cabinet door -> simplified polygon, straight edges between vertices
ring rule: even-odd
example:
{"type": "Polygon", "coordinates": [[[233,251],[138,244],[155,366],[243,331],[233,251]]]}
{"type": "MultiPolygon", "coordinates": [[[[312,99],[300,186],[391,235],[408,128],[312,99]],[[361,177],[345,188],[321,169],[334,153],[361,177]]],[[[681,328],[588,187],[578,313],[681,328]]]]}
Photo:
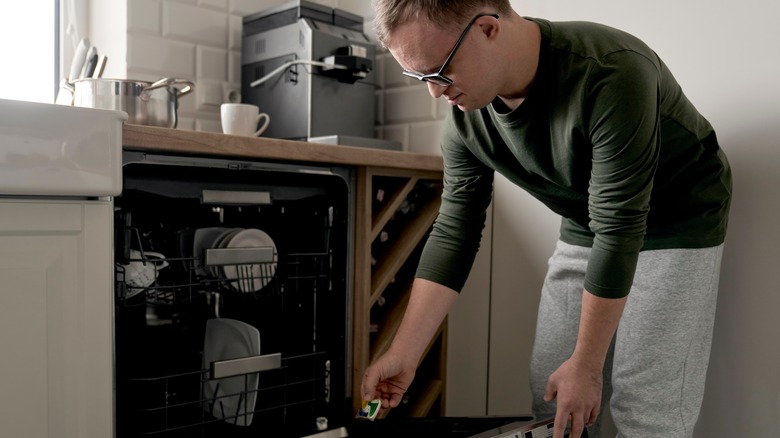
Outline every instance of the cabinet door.
{"type": "Polygon", "coordinates": [[[529,386],[530,370],[530,357],[533,344],[540,293],[547,267],[547,261],[551,255],[559,234],[560,218],[540,202],[500,174],[496,174],[494,192],[490,319],[490,328],[488,398],[488,415],[526,415],[531,413],[531,395],[529,386]]]}
{"type": "Polygon", "coordinates": [[[112,350],[112,202],[45,201],[0,201],[0,371],[0,421],[3,436],[43,438],[109,437],[113,435],[112,350]]]}

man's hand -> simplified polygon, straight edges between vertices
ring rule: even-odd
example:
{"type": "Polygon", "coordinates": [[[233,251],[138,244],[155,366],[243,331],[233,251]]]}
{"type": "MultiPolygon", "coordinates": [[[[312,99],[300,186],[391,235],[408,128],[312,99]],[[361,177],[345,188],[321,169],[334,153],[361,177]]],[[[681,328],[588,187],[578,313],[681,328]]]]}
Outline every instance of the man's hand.
{"type": "Polygon", "coordinates": [[[567,422],[571,421],[570,438],[579,438],[584,427],[593,423],[599,415],[602,390],[602,375],[605,358],[627,300],[626,297],[610,299],[598,297],[583,289],[581,315],[577,342],[572,356],[557,369],[549,378],[544,398],[547,402],[557,398],[557,405],[553,438],[563,438],[567,422]]]}
{"type": "Polygon", "coordinates": [[[361,386],[362,397],[366,402],[381,397],[383,409],[397,406],[411,383],[420,358],[458,296],[457,292],[444,286],[418,278],[414,282],[409,301],[399,328],[389,349],[373,364],[366,369],[361,386]]]}
{"type": "Polygon", "coordinates": [[[413,363],[406,365],[398,358],[389,352],[380,357],[376,362],[367,368],[364,374],[361,386],[361,391],[364,402],[379,398],[382,402],[382,408],[386,409],[398,406],[402,399],[404,394],[408,389],[415,375],[415,364],[413,363]]]}
{"type": "Polygon", "coordinates": [[[599,414],[602,390],[602,370],[598,367],[594,367],[579,363],[570,358],[559,367],[549,378],[544,398],[547,403],[557,398],[557,406],[554,424],[554,433],[553,438],[563,438],[567,424],[571,421],[570,438],[579,438],[585,427],[594,423],[599,414]]]}

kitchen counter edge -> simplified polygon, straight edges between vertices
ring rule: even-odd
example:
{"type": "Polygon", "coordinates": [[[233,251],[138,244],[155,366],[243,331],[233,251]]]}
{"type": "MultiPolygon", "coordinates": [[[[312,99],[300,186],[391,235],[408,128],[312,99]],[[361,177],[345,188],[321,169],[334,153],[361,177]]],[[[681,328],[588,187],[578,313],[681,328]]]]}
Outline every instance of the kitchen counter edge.
{"type": "Polygon", "coordinates": [[[124,149],[160,153],[171,153],[191,155],[253,158],[291,162],[302,162],[402,169],[441,172],[443,168],[441,156],[358,147],[313,143],[308,142],[257,137],[249,137],[130,124],[124,123],[122,140],[124,149]]]}

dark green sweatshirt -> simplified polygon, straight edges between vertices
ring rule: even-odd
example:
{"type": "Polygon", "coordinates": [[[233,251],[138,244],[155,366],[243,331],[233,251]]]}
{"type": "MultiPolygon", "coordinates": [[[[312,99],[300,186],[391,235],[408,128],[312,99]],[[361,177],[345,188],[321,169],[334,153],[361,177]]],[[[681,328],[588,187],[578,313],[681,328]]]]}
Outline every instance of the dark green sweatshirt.
{"type": "Polygon", "coordinates": [[[542,36],[539,69],[528,96],[518,108],[509,112],[498,99],[483,109],[464,113],[454,106],[445,123],[441,141],[444,164],[444,190],[440,211],[420,261],[416,275],[460,291],[465,282],[479,246],[487,206],[491,203],[494,170],[499,172],[562,216],[560,240],[575,245],[592,247],[584,288],[600,297],[622,297],[629,293],[640,250],[711,247],[724,242],[731,191],[731,174],[727,160],[708,121],[693,106],[661,59],[640,40],[622,31],[589,22],[552,22],[532,18],[540,27],[542,36]]]}

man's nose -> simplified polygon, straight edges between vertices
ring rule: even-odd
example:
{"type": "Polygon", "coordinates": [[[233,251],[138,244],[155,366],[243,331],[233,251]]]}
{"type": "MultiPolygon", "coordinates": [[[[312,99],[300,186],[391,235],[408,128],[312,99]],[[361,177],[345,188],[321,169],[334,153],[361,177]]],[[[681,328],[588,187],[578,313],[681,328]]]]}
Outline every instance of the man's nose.
{"type": "Polygon", "coordinates": [[[446,91],[448,87],[435,84],[431,82],[427,82],[428,90],[430,95],[434,98],[438,98],[443,95],[444,92],[446,91]]]}

